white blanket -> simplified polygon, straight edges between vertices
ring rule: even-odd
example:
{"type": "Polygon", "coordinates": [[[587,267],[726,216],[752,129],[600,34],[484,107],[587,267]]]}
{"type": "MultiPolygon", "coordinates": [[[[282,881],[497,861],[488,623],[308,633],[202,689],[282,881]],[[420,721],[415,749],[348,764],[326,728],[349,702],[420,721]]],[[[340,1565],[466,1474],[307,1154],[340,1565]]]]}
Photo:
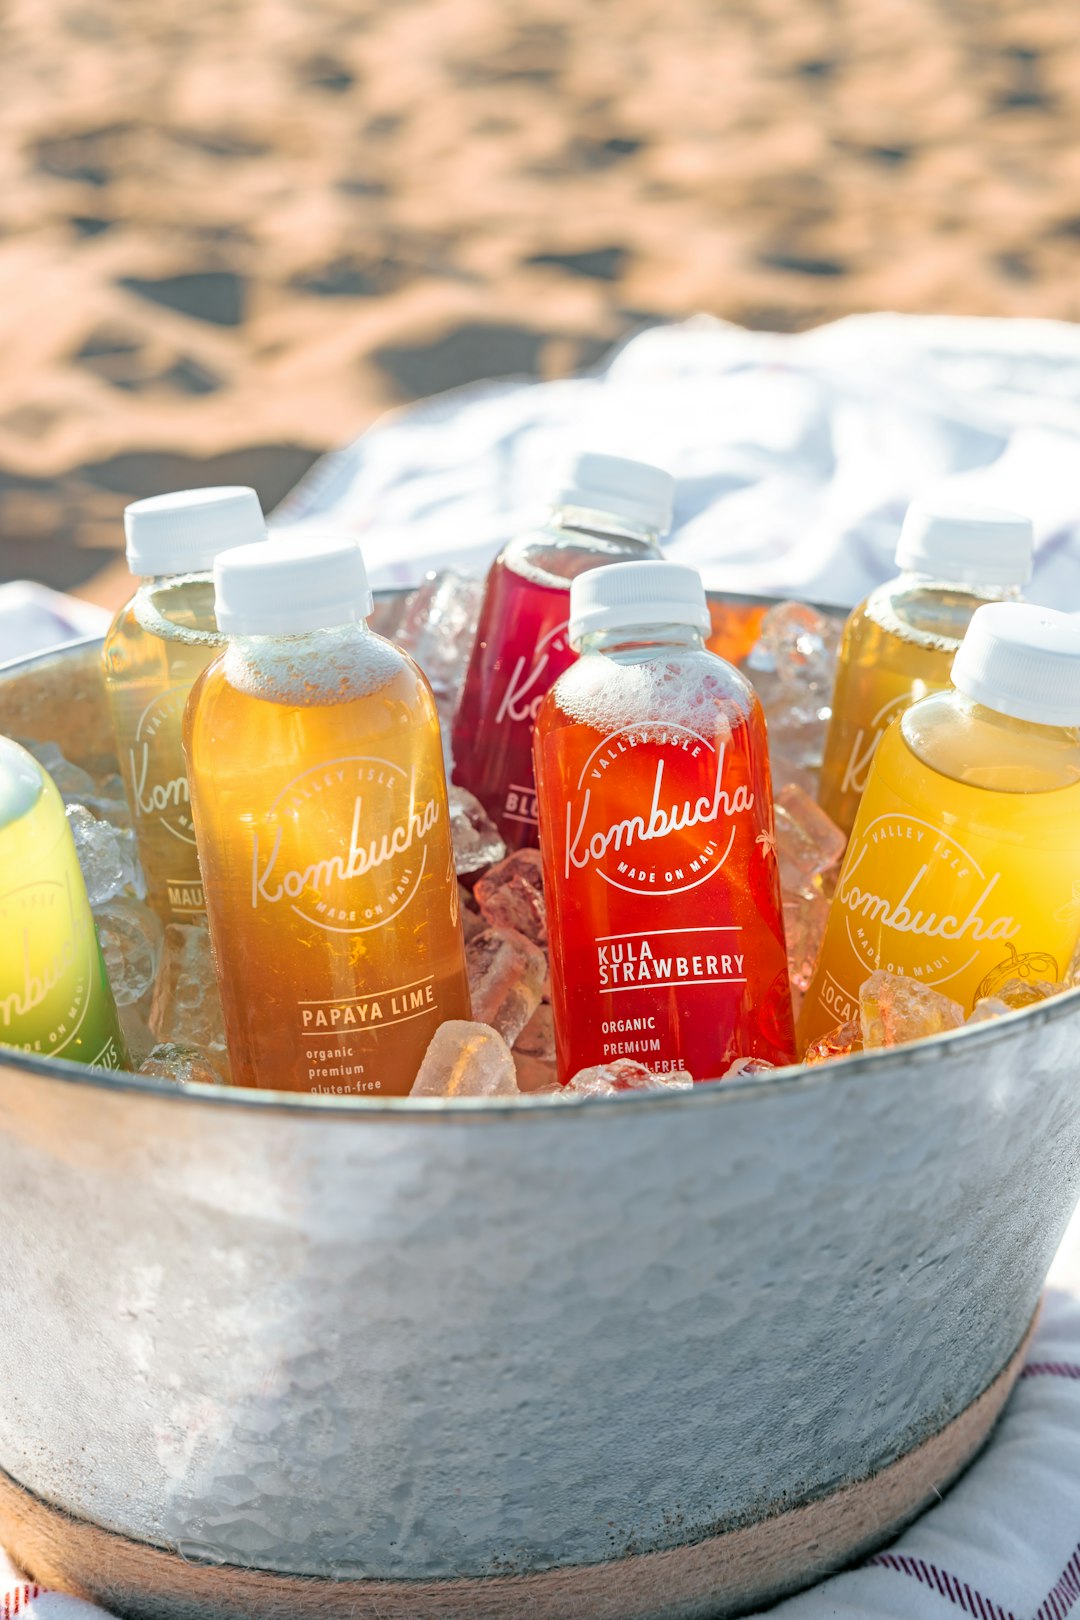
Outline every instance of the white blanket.
{"type": "Polygon", "coordinates": [[[376,586],[415,582],[429,568],[453,565],[478,572],[505,537],[541,514],[560,456],[577,447],[652,459],[679,479],[671,554],[700,568],[708,586],[850,604],[892,572],[892,555],[905,507],[914,495],[944,485],[1032,516],[1038,550],[1033,599],[1080,610],[1080,329],[1056,322],[912,317],[883,314],[855,317],[797,336],[750,332],[705,317],[634,337],[596,376],[542,384],[489,384],[458,391],[390,416],[348,448],[322,459],[274,518],[358,535],[376,586]]]}

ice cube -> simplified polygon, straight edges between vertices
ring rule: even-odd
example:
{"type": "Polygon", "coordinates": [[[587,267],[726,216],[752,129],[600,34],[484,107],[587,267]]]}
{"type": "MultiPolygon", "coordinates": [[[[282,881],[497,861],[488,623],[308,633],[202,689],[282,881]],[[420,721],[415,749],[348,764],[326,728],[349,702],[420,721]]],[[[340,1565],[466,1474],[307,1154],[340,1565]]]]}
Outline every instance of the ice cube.
{"type": "Polygon", "coordinates": [[[503,858],[506,853],[506,846],[483,806],[470,792],[451,783],[448,788],[450,824],[456,868],[459,875],[465,875],[478,871],[503,858]]]}
{"type": "Polygon", "coordinates": [[[208,934],[203,925],[170,923],[165,929],[161,959],[155,980],[149,1022],[159,1041],[195,1045],[205,1049],[217,1063],[225,1052],[224,1024],[208,934]]]}
{"type": "Polygon", "coordinates": [[[486,929],[487,924],[477,909],[472,896],[465,886],[459,883],[458,887],[459,907],[464,939],[467,942],[486,929]]]}
{"type": "Polygon", "coordinates": [[[138,1073],[172,1081],[180,1085],[195,1083],[224,1086],[227,1082],[208,1053],[195,1044],[164,1042],[154,1046],[139,1067],[138,1073]]]}
{"type": "Polygon", "coordinates": [[[826,702],[831,694],[842,631],[842,622],[827,618],[805,603],[783,600],[769,609],[762,620],[757,645],[748,659],[749,668],[773,672],[782,683],[803,692],[815,691],[823,695],[826,702]]]}
{"type": "Polygon", "coordinates": [[[970,1025],[993,1020],[1013,1010],[1006,1002],[996,997],[983,997],[976,1001],[972,1012],[965,1022],[970,1025]]]}
{"type": "Polygon", "coordinates": [[[775,798],[776,839],[782,885],[793,892],[805,887],[816,877],[832,870],[842,858],[846,845],[846,837],[803,788],[789,781],[780,789],[775,798]]]}
{"type": "Polygon", "coordinates": [[[692,1076],[685,1070],[658,1073],[631,1059],[617,1059],[610,1063],[598,1065],[580,1070],[572,1078],[565,1089],[578,1095],[603,1096],[625,1091],[687,1090],[693,1088],[692,1076]]]}
{"type": "Polygon", "coordinates": [[[994,989],[993,997],[1003,1002],[1011,1010],[1025,1007],[1059,994],[1069,988],[1066,983],[1049,982],[1041,979],[1026,979],[1019,977],[1014,977],[994,989]]]}
{"type": "Polygon", "coordinates": [[[148,1024],[146,1014],[146,997],[141,1001],[118,1006],[118,1016],[132,1067],[136,1071],[155,1044],[155,1038],[148,1024]]]}
{"type": "Polygon", "coordinates": [[[554,1063],[520,1052],[515,1047],[513,1055],[519,1090],[524,1094],[534,1094],[540,1092],[553,1092],[563,1090],[558,1084],[556,1067],[554,1063]]]}
{"type": "Polygon", "coordinates": [[[101,817],[119,827],[131,827],[131,817],[122,778],[117,772],[98,779],[94,791],[84,796],[81,801],[101,817]]]}
{"type": "Polygon", "coordinates": [[[775,1071],[777,1066],[766,1060],[752,1057],[740,1057],[732,1063],[721,1078],[755,1078],[767,1075],[775,1071]]]}
{"type": "Polygon", "coordinates": [[[493,866],[476,882],[474,892],[479,909],[490,926],[515,929],[536,945],[546,947],[548,939],[541,855],[536,849],[522,849],[514,852],[493,866]]]}
{"type": "Polygon", "coordinates": [[[96,906],[125,893],[140,899],[145,896],[145,882],[139,862],[133,833],[96,817],[81,803],[68,804],[66,812],[91,905],[96,906]]]}
{"type": "Polygon", "coordinates": [[[107,973],[117,1005],[122,1006],[137,1002],[153,984],[162,945],[163,929],[158,916],[143,903],[121,895],[94,907],[94,919],[105,962],[107,973]]]}
{"type": "Polygon", "coordinates": [[[496,1030],[482,1023],[462,1020],[449,1020],[439,1025],[428,1047],[411,1091],[415,1097],[509,1096],[519,1094],[513,1057],[506,1043],[496,1030]]]}
{"type": "Polygon", "coordinates": [[[513,1051],[551,1063],[555,1062],[555,1043],[552,1007],[546,1003],[541,1003],[515,1041],[513,1051]]]}
{"type": "Polygon", "coordinates": [[[55,741],[39,742],[29,739],[19,739],[21,745],[35,757],[52,778],[65,803],[87,803],[97,794],[97,785],[94,779],[88,772],[69,761],[55,741]]]}
{"type": "Polygon", "coordinates": [[[820,880],[815,878],[801,891],[782,890],[782,901],[790,980],[794,992],[800,995],[806,991],[813,975],[829,915],[829,902],[821,891],[820,880]]]}
{"type": "Polygon", "coordinates": [[[466,953],[474,1018],[496,1029],[508,1044],[514,1043],[539,1006],[547,973],[546,954],[514,930],[488,928],[467,943],[466,953]]]}
{"type": "Polygon", "coordinates": [[[417,661],[429,680],[437,699],[455,700],[463,682],[475,635],[483,592],[483,581],[448,570],[428,573],[422,583],[407,598],[395,638],[417,661]]]}
{"type": "Polygon", "coordinates": [[[862,984],[860,991],[860,1021],[864,1048],[871,1049],[902,1044],[957,1028],[963,1024],[965,1016],[963,1006],[917,980],[878,969],[862,984]]]}
{"type": "Polygon", "coordinates": [[[858,1019],[854,1019],[833,1029],[808,1046],[803,1057],[804,1064],[811,1065],[850,1055],[863,1049],[862,1029],[858,1019]]]}

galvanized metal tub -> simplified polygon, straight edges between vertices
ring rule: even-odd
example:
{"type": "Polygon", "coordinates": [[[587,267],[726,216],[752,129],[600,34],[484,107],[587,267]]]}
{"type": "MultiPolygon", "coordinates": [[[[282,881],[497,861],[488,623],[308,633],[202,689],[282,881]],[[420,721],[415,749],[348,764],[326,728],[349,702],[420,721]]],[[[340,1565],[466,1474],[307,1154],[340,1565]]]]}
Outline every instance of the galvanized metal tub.
{"type": "MultiPolygon", "coordinates": [[[[530,1615],[689,1617],[743,1612],[880,1544],[971,1458],[1005,1399],[1049,1264],[1080,1191],[1080,993],[910,1049],[676,1095],[631,1095],[552,1108],[544,1099],[491,1103],[313,1099],[107,1078],[59,1061],[0,1055],[0,1391],[0,1535],[33,1570],[135,1617],[530,1615]]],[[[110,748],[93,644],[0,671],[0,730],[55,738],[75,760],[101,763],[110,748]]]]}

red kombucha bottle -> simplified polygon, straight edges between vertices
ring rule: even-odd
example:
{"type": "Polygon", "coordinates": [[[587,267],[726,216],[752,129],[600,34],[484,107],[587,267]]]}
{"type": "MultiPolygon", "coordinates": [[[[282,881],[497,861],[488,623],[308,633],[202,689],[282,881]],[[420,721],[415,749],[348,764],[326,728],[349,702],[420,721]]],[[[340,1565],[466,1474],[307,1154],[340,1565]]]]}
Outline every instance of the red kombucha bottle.
{"type": "Polygon", "coordinates": [[[587,452],[574,457],[545,527],[514,538],[496,558],[487,579],[477,636],[453,730],[453,781],[480,799],[511,850],[538,843],[536,800],[532,761],[532,730],[541,701],[556,678],[575,658],[566,636],[571,580],[604,564],[660,557],[658,542],[670,526],[674,481],[668,473],[643,463],[587,452]]]}
{"type": "Polygon", "coordinates": [[[535,760],[551,949],[551,977],[559,1079],[565,1083],[582,1068],[630,1057],[661,1073],[685,1067],[697,1081],[718,1078],[737,1057],[754,1056],[780,1065],[794,1060],[794,1041],[764,719],[757,695],[737,671],[703,647],[711,622],[697,571],[674,563],[625,563],[574,579],[570,596],[569,638],[581,658],[558,679],[541,706],[536,725],[535,760]]]}

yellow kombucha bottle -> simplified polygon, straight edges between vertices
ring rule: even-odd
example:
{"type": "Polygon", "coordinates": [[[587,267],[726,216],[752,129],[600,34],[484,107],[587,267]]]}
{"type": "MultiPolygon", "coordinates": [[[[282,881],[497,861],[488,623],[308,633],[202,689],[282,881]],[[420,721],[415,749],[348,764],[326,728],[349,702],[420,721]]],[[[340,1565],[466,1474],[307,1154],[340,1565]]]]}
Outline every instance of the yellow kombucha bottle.
{"type": "Polygon", "coordinates": [[[815,975],[804,999],[799,1026],[799,1050],[857,1014],[860,986],[876,968],[918,979],[972,1011],[973,1003],[1013,977],[1059,981],[1070,963],[1080,932],[1080,627],[1064,614],[1024,604],[992,604],[977,610],[954,662],[951,688],[922,699],[889,727],[875,756],[837,885],[815,975]]]}
{"type": "Polygon", "coordinates": [[[70,828],[58,790],[48,774],[30,754],[6,737],[0,737],[0,1044],[38,1055],[63,1058],[114,1071],[128,1066],[129,1061],[70,828]]]}
{"type": "Polygon", "coordinates": [[[104,676],[121,770],[147,886],[147,901],[164,921],[191,922],[203,916],[205,904],[192,823],[182,744],[182,715],[193,681],[225,645],[214,618],[212,564],[220,551],[265,538],[265,524],[256,491],[245,487],[221,487],[181,492],[138,501],[125,508],[128,567],[141,581],[132,599],[117,613],[103,646],[104,676]]]}
{"type": "Polygon", "coordinates": [[[438,716],[428,682],[406,654],[364,624],[372,604],[361,552],[351,541],[283,537],[221,555],[215,565],[217,619],[230,642],[192,691],[185,722],[185,741],[194,816],[234,1084],[333,1094],[408,1094],[432,1034],[444,1019],[468,1019],[470,1007],[438,716]]]}
{"type": "Polygon", "coordinates": [[[941,499],[913,503],[906,516],[895,556],[901,574],[872,592],[849,616],[841,645],[819,793],[820,804],[845,834],[851,831],[873,756],[889,723],[915,701],[948,685],[952,661],[974,612],[986,601],[1016,600],[1032,572],[1032,527],[1029,519],[999,510],[941,499]]]}

